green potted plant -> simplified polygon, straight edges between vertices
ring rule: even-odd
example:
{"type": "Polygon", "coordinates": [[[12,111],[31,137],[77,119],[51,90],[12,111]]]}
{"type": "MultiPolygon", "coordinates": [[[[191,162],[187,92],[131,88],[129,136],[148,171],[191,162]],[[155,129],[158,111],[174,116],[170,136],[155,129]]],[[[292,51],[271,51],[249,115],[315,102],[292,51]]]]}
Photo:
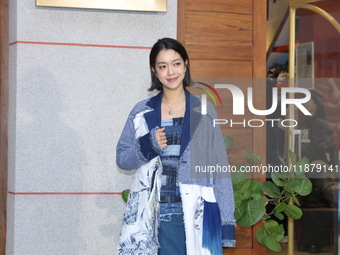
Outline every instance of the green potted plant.
{"type": "MultiPolygon", "coordinates": [[[[251,226],[261,221],[263,224],[256,232],[257,241],[261,244],[274,251],[281,251],[280,241],[284,238],[284,230],[283,225],[278,223],[276,219],[283,220],[285,216],[296,220],[301,218],[302,212],[297,196],[305,196],[311,193],[312,189],[312,182],[306,177],[304,169],[306,164],[309,164],[309,160],[305,157],[297,161],[296,155],[291,151],[289,151],[290,165],[283,158],[279,158],[282,164],[281,169],[286,171],[270,172],[270,180],[261,183],[259,180],[248,178],[248,173],[240,171],[248,165],[253,166],[261,164],[262,158],[258,155],[251,152],[247,147],[246,152],[247,152],[246,163],[237,165],[237,171],[231,173],[234,192],[235,206],[235,218],[238,224],[245,227],[251,226]],[[268,210],[269,203],[272,209],[268,210]],[[293,200],[293,204],[288,202],[293,200]]],[[[225,136],[225,142],[227,149],[231,148],[233,141],[231,137],[225,136]]]]}

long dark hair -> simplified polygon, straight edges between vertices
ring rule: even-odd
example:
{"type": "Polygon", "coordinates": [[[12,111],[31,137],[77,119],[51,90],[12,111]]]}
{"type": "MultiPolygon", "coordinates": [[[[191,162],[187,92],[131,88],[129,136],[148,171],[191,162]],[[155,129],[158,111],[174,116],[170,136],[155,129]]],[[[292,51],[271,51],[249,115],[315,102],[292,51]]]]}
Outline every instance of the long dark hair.
{"type": "Polygon", "coordinates": [[[183,81],[183,87],[190,86],[191,77],[190,74],[190,69],[189,58],[187,53],[183,45],[178,41],[174,39],[170,38],[162,38],[157,41],[152,48],[149,56],[149,60],[151,75],[151,87],[147,90],[149,91],[158,90],[162,90],[163,88],[162,84],[156,76],[155,72],[151,70],[155,70],[155,66],[156,58],[159,52],[164,49],[170,49],[174,50],[178,53],[179,53],[181,57],[186,65],[186,72],[183,81]]]}

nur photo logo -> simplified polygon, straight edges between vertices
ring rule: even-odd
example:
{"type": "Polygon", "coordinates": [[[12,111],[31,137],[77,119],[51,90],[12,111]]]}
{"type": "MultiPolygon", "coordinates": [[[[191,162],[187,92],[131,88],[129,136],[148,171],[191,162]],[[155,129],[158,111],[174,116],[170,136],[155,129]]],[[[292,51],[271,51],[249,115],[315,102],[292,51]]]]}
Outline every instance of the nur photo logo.
{"type": "Polygon", "coordinates": [[[272,119],[252,119],[248,120],[244,119],[240,122],[233,121],[233,119],[213,119],[213,126],[220,125],[224,125],[228,124],[232,127],[262,127],[267,123],[271,123],[272,128],[276,122],[281,124],[284,127],[294,127],[298,125],[297,121],[294,119],[287,119],[283,118],[287,115],[287,110],[289,105],[293,105],[298,109],[306,116],[310,116],[312,115],[304,105],[306,103],[311,99],[311,93],[307,88],[289,87],[282,87],[279,91],[277,87],[272,88],[271,99],[271,106],[267,109],[256,109],[253,100],[253,88],[248,86],[246,97],[242,90],[238,86],[231,84],[216,84],[212,86],[202,82],[196,82],[204,87],[196,87],[206,93],[201,95],[201,115],[207,115],[207,94],[211,98],[215,106],[217,106],[217,99],[221,106],[224,106],[220,95],[216,89],[220,89],[219,92],[231,94],[232,106],[232,115],[239,116],[245,115],[245,106],[247,106],[249,112],[257,116],[270,116],[279,108],[282,118],[272,119]]]}

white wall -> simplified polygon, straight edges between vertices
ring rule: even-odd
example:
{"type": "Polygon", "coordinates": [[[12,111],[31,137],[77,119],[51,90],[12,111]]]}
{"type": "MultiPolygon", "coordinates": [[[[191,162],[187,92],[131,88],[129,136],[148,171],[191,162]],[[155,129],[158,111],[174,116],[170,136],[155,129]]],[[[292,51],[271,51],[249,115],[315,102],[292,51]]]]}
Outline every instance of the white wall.
{"type": "Polygon", "coordinates": [[[128,113],[136,102],[148,96],[147,89],[150,84],[148,61],[149,49],[160,37],[176,37],[177,19],[177,0],[168,0],[168,13],[129,12],[35,7],[35,0],[10,0],[10,44],[9,153],[9,177],[7,254],[23,254],[27,255],[58,254],[68,255],[79,254],[115,254],[125,204],[118,193],[130,186],[132,176],[122,174],[115,163],[115,147],[128,113]]]}

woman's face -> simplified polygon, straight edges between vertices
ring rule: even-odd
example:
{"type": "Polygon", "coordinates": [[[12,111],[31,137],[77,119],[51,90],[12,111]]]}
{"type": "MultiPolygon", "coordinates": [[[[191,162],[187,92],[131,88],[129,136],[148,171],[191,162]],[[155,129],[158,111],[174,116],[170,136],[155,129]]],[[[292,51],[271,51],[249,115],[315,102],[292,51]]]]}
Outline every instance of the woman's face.
{"type": "Polygon", "coordinates": [[[163,86],[163,90],[174,90],[183,88],[183,80],[185,76],[186,70],[186,65],[180,54],[174,50],[170,49],[162,49],[158,54],[156,58],[155,69],[155,74],[163,86]]]}

